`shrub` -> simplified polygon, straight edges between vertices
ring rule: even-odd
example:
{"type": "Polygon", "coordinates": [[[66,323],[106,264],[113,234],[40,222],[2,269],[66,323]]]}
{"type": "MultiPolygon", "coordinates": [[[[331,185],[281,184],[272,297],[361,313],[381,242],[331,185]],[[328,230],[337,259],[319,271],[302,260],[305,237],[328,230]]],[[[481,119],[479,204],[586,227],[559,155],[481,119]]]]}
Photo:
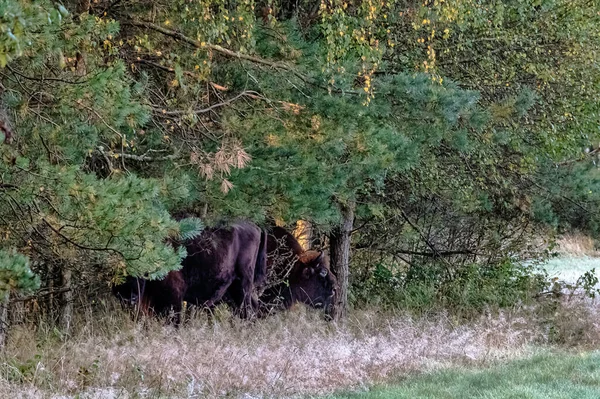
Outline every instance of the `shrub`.
{"type": "Polygon", "coordinates": [[[433,263],[422,265],[413,265],[405,269],[387,266],[383,263],[378,263],[370,274],[356,277],[353,282],[352,299],[355,306],[375,305],[390,309],[402,309],[420,313],[444,309],[464,315],[477,314],[488,308],[504,308],[528,302],[546,286],[546,274],[534,265],[522,265],[507,260],[496,265],[466,264],[452,270],[444,263],[433,263]]]}

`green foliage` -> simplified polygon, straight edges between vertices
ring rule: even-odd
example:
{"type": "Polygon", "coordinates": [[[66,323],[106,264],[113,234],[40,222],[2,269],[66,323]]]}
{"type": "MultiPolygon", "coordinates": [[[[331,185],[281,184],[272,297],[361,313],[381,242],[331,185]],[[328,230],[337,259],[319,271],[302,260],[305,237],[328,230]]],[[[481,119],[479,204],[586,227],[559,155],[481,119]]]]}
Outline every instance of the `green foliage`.
{"type": "Polygon", "coordinates": [[[11,0],[2,0],[0,3],[0,31],[2,32],[0,38],[0,67],[4,68],[7,63],[29,51],[34,46],[38,44],[40,40],[45,40],[47,36],[52,30],[60,26],[62,19],[68,15],[68,12],[62,4],[55,8],[50,2],[45,1],[32,3],[28,2],[22,2],[11,0]]]}
{"type": "Polygon", "coordinates": [[[227,127],[233,131],[247,131],[246,139],[253,162],[250,167],[234,171],[231,177],[233,184],[242,188],[228,194],[227,202],[236,204],[233,209],[242,209],[242,203],[260,205],[270,198],[277,198],[270,211],[284,220],[307,218],[326,223],[335,222],[335,202],[355,199],[365,188],[365,182],[382,185],[387,175],[405,172],[419,168],[422,160],[430,158],[443,141],[454,137],[461,128],[457,120],[473,129],[480,129],[486,122],[485,111],[476,108],[477,93],[461,90],[449,81],[442,85],[431,82],[426,75],[398,75],[377,81],[378,94],[366,108],[359,97],[341,97],[315,94],[309,99],[294,98],[302,109],[283,121],[261,111],[240,118],[233,116],[226,119],[227,127]]]}
{"type": "Polygon", "coordinates": [[[540,170],[539,176],[540,182],[539,191],[534,198],[534,215],[537,220],[554,226],[561,231],[577,230],[595,237],[600,231],[600,215],[597,211],[600,206],[600,173],[595,163],[587,161],[579,161],[558,167],[550,165],[540,170]]]}
{"type": "Polygon", "coordinates": [[[444,308],[457,315],[465,316],[476,315],[489,308],[495,309],[504,308],[531,302],[536,294],[542,291],[546,285],[547,278],[544,272],[533,266],[525,266],[506,261],[498,265],[490,266],[472,263],[462,266],[455,272],[448,270],[448,265],[439,262],[410,266],[406,269],[387,267],[381,263],[377,264],[373,272],[366,276],[357,275],[352,282],[353,288],[352,293],[354,306],[376,305],[380,307],[392,309],[403,309],[415,312],[430,312],[440,308],[444,308]]]}
{"type": "Polygon", "coordinates": [[[29,259],[13,250],[12,251],[0,250],[0,298],[6,298],[8,294],[12,292],[25,293],[30,292],[38,288],[40,284],[39,277],[34,275],[30,268],[29,259]]]}
{"type": "Polygon", "coordinates": [[[5,45],[4,53],[11,61],[4,73],[3,100],[18,134],[16,144],[1,149],[4,162],[1,166],[5,187],[0,208],[6,240],[3,245],[16,246],[45,264],[60,263],[62,267],[83,270],[77,277],[84,279],[86,267],[101,264],[109,275],[126,274],[156,278],[178,268],[185,251],[177,253],[164,240],[179,234],[179,225],[171,219],[166,207],[190,196],[189,190],[180,188],[186,177],[152,179],[130,173],[122,158],[128,148],[136,158],[137,146],[151,135],[142,129],[150,120],[149,108],[143,96],[143,81],[134,82],[123,61],[115,58],[118,48],[111,40],[119,31],[118,22],[82,13],[75,21],[63,7],[49,2],[24,3],[5,2],[6,11],[3,15],[7,37],[13,32],[18,43],[13,47],[5,45]]]}
{"type": "Polygon", "coordinates": [[[0,210],[4,218],[17,217],[29,220],[29,224],[16,225],[9,229],[10,236],[17,240],[27,236],[27,230],[32,224],[38,233],[30,238],[46,245],[44,252],[49,256],[62,259],[68,263],[70,259],[77,258],[88,252],[95,255],[93,260],[105,262],[115,268],[126,267],[128,274],[135,275],[160,276],[179,267],[179,256],[163,241],[166,236],[178,234],[179,225],[172,220],[160,201],[162,193],[159,182],[148,179],[141,179],[132,175],[117,179],[98,179],[93,175],[83,173],[75,167],[57,167],[40,163],[37,170],[26,170],[18,174],[13,174],[13,183],[18,187],[19,199],[8,192],[0,210]]]}
{"type": "Polygon", "coordinates": [[[460,270],[460,274],[451,281],[441,287],[440,297],[444,307],[466,313],[473,312],[479,313],[489,306],[503,308],[529,302],[545,287],[546,283],[545,275],[535,268],[523,266],[506,261],[505,263],[492,267],[482,267],[478,265],[471,265],[460,270]]]}
{"type": "Polygon", "coordinates": [[[193,217],[189,217],[179,221],[179,226],[178,239],[183,240],[183,241],[192,239],[200,234],[204,228],[204,226],[201,220],[197,218],[193,217]]]}
{"type": "Polygon", "coordinates": [[[595,269],[586,272],[581,276],[578,279],[574,285],[582,288],[587,296],[591,298],[595,298],[600,293],[600,289],[596,288],[599,282],[595,269]]]}
{"type": "Polygon", "coordinates": [[[178,267],[183,252],[176,253],[166,242],[171,238],[189,238],[201,232],[202,223],[196,219],[173,222],[169,211],[205,206],[208,219],[246,217],[254,219],[311,220],[328,232],[339,222],[338,205],[356,202],[357,246],[415,266],[404,276],[386,274],[386,262],[368,269],[366,292],[383,290],[394,304],[399,291],[411,302],[479,310],[487,303],[505,306],[524,296],[533,283],[504,260],[539,256],[543,251],[528,244],[528,239],[546,228],[577,228],[593,234],[598,230],[595,170],[562,158],[578,158],[582,145],[598,136],[598,3],[558,0],[408,2],[371,0],[355,4],[338,1],[310,2],[204,0],[200,1],[65,2],[64,6],[50,1],[0,0],[0,68],[3,135],[14,133],[12,143],[0,146],[0,225],[3,248],[16,248],[49,270],[53,267],[88,269],[100,263],[110,274],[158,277],[178,267]],[[452,254],[444,263],[436,251],[452,254]]]}

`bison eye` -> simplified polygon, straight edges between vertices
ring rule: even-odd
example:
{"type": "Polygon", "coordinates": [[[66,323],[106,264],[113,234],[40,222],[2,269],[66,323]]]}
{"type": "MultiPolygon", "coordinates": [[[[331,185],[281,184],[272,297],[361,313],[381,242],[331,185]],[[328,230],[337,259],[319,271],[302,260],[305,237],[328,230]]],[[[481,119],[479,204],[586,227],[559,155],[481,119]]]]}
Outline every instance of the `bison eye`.
{"type": "Polygon", "coordinates": [[[326,277],[328,273],[327,269],[324,268],[323,267],[319,273],[320,276],[324,278],[325,277],[326,277]]]}

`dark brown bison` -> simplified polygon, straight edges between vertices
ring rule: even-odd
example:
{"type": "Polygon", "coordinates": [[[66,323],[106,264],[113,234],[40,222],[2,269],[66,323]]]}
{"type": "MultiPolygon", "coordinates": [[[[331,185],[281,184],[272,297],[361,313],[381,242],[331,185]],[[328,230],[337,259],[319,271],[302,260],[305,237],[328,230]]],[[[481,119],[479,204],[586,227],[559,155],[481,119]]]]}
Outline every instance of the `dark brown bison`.
{"type": "Polygon", "coordinates": [[[249,222],[240,222],[231,226],[206,230],[197,238],[185,243],[188,255],[183,261],[181,272],[186,283],[187,287],[183,300],[195,305],[211,308],[223,299],[226,293],[234,300],[236,308],[240,310],[242,316],[247,317],[255,312],[257,305],[257,292],[265,284],[267,272],[266,233],[257,226],[249,222]]]}
{"type": "Polygon", "coordinates": [[[156,314],[166,314],[172,309],[177,312],[181,312],[181,305],[184,300],[191,304],[207,308],[211,308],[226,297],[232,299],[236,309],[240,311],[241,317],[250,317],[258,308],[258,290],[265,284],[267,267],[266,244],[266,233],[253,223],[242,221],[229,226],[206,229],[197,237],[175,245],[186,245],[187,257],[183,260],[181,271],[170,272],[163,280],[150,280],[128,277],[124,283],[113,288],[113,292],[126,304],[134,305],[139,303],[141,310],[156,314]]]}
{"type": "Polygon", "coordinates": [[[267,256],[268,280],[267,287],[261,297],[261,301],[270,309],[275,305],[281,305],[285,308],[290,308],[295,302],[300,302],[316,308],[323,308],[329,314],[332,309],[337,282],[334,275],[330,271],[326,257],[321,252],[309,250],[305,251],[292,234],[280,227],[273,227],[270,232],[267,241],[267,256]]]}
{"type": "Polygon", "coordinates": [[[164,279],[160,280],[149,280],[128,276],[122,284],[113,287],[113,292],[125,305],[132,306],[139,306],[140,311],[145,314],[152,314],[166,317],[176,325],[180,325],[183,299],[187,287],[181,271],[172,271],[166,275],[164,279]]]}
{"type": "Polygon", "coordinates": [[[185,243],[188,255],[183,261],[181,270],[169,273],[164,280],[156,281],[128,278],[125,284],[115,287],[114,291],[122,300],[134,303],[140,301],[142,309],[152,310],[156,313],[165,314],[171,309],[181,311],[181,298],[191,304],[209,308],[221,301],[231,302],[244,318],[257,310],[259,296],[264,310],[270,310],[276,307],[290,308],[296,301],[330,312],[337,283],[322,253],[315,251],[304,251],[292,234],[279,227],[273,228],[268,235],[251,222],[241,222],[229,227],[207,229],[198,237],[185,243]]]}

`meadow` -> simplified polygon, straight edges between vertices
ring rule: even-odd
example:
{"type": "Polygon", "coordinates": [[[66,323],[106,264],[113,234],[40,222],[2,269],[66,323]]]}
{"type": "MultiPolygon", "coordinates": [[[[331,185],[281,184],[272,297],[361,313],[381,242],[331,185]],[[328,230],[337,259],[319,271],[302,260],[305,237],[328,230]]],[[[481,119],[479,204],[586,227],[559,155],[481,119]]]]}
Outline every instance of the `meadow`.
{"type": "Polygon", "coordinates": [[[441,399],[482,398],[508,399],[513,398],[542,399],[592,399],[600,397],[600,352],[574,354],[550,352],[536,355],[529,359],[516,361],[483,370],[465,369],[459,370],[455,369],[432,373],[424,376],[409,377],[396,385],[381,387],[362,393],[330,395],[327,399],[396,399],[409,398],[416,399],[437,398],[441,399]]]}
{"type": "MultiPolygon", "coordinates": [[[[27,398],[272,398],[316,398],[343,392],[358,392],[375,389],[374,397],[391,397],[429,392],[431,398],[467,397],[471,396],[447,396],[477,382],[494,380],[493,373],[509,376],[520,373],[510,365],[503,369],[505,363],[534,356],[549,350],[560,350],[577,353],[595,349],[600,345],[600,319],[593,301],[573,300],[557,306],[551,301],[538,306],[492,312],[466,322],[446,313],[416,316],[402,313],[382,313],[374,309],[354,311],[346,322],[338,324],[325,321],[320,314],[302,307],[250,323],[232,317],[226,308],[219,308],[211,321],[200,315],[178,330],[153,320],[132,321],[111,298],[106,298],[105,310],[78,316],[72,336],[63,336],[57,329],[40,327],[37,331],[27,326],[14,326],[0,361],[0,396],[27,398]],[[487,375],[473,376],[473,370],[495,366],[502,368],[487,375]],[[376,388],[393,381],[404,381],[396,388],[376,388]],[[451,387],[446,382],[455,375],[460,376],[451,387]],[[439,389],[428,391],[436,383],[439,389]]],[[[539,373],[533,371],[529,379],[522,380],[522,384],[534,384],[539,373]]],[[[556,370],[568,369],[579,363],[569,360],[556,370]]],[[[501,389],[485,386],[485,390],[501,389]]],[[[553,359],[543,361],[551,365],[553,359]]]]}

